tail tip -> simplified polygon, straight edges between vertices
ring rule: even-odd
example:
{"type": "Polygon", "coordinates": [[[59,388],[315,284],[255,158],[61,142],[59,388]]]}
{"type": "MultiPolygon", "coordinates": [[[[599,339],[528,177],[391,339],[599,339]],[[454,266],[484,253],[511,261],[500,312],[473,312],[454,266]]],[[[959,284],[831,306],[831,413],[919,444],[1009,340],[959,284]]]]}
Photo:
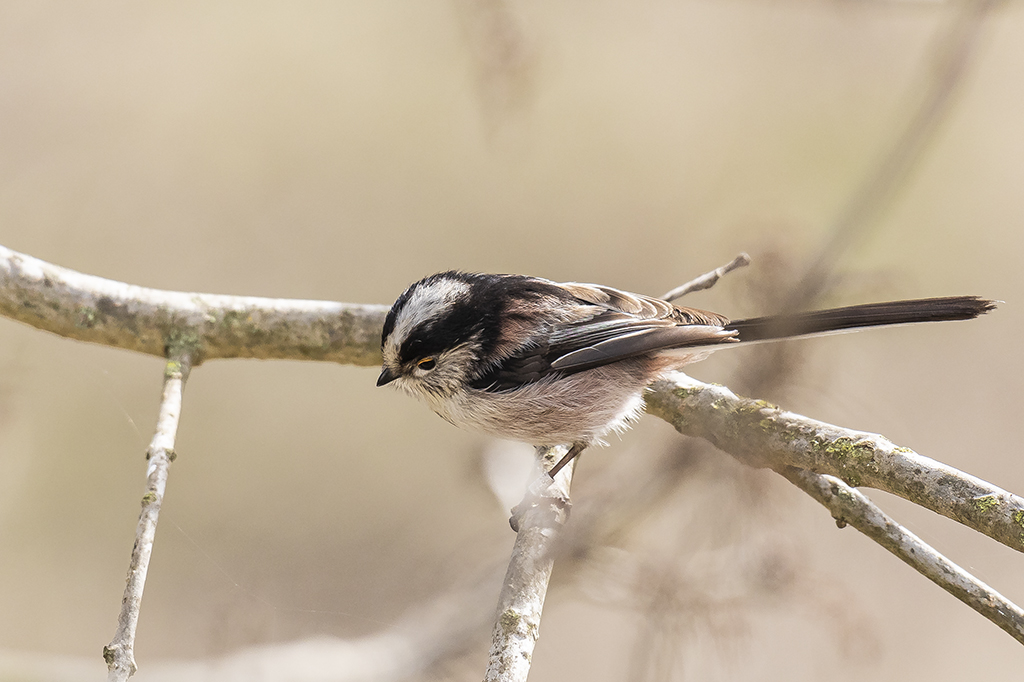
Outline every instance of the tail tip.
{"type": "Polygon", "coordinates": [[[967,297],[973,305],[971,311],[973,313],[972,317],[977,317],[996,309],[1000,305],[1005,302],[1002,301],[986,299],[976,296],[967,297]]]}

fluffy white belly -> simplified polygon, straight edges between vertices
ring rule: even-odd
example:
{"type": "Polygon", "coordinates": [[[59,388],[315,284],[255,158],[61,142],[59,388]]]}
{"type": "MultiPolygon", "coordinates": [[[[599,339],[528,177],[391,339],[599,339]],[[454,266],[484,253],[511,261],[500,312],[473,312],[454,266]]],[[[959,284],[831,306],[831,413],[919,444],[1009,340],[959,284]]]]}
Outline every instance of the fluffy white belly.
{"type": "Polygon", "coordinates": [[[567,376],[549,379],[504,392],[492,392],[472,390],[461,391],[450,397],[428,400],[433,410],[445,419],[461,427],[482,431],[501,438],[521,441],[536,445],[553,445],[579,442],[592,443],[611,431],[622,431],[641,415],[644,406],[642,393],[646,386],[646,374],[638,364],[619,363],[567,376]]]}

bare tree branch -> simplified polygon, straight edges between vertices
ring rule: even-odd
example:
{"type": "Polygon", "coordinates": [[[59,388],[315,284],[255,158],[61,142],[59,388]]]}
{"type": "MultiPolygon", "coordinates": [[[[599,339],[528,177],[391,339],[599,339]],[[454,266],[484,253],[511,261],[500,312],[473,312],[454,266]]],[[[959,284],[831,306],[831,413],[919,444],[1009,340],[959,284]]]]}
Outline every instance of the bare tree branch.
{"type": "Polygon", "coordinates": [[[153,547],[159,514],[165,492],[169,468],[175,457],[174,447],[181,411],[184,385],[191,368],[191,349],[187,347],[173,348],[165,369],[164,387],[155,433],[146,454],[148,462],[147,488],[142,500],[142,510],[139,518],[117,630],[113,639],[103,650],[103,656],[108,666],[108,681],[123,682],[136,672],[137,666],[134,657],[134,643],[143,593],[153,547]]]}
{"type": "Polygon", "coordinates": [[[894,494],[964,524],[1018,551],[1024,551],[1024,499],[964,472],[894,444],[882,436],[835,426],[783,410],[767,402],[738,397],[725,387],[705,384],[680,373],[674,373],[670,378],[656,382],[647,398],[648,412],[669,421],[680,433],[703,438],[747,464],[777,469],[792,466],[838,477],[854,487],[866,486],[894,494]]]}
{"type": "Polygon", "coordinates": [[[797,286],[791,292],[782,310],[793,310],[805,307],[826,290],[836,262],[851,244],[874,227],[882,213],[896,198],[922,158],[952,109],[974,53],[985,18],[1002,0],[968,0],[945,34],[938,41],[929,61],[922,95],[917,105],[892,143],[883,153],[878,163],[853,192],[827,231],[829,236],[820,247],[797,286]]]}
{"type": "Polygon", "coordinates": [[[508,0],[460,0],[453,5],[459,16],[470,57],[470,65],[474,72],[483,121],[491,135],[514,113],[532,104],[538,61],[536,38],[528,31],[522,16],[522,6],[508,0]]]}
{"type": "Polygon", "coordinates": [[[364,365],[379,364],[380,331],[388,308],[384,306],[178,292],[146,288],[76,272],[0,246],[0,314],[64,337],[166,357],[168,345],[187,342],[196,349],[193,365],[215,358],[276,358],[305,359],[364,365]]]}

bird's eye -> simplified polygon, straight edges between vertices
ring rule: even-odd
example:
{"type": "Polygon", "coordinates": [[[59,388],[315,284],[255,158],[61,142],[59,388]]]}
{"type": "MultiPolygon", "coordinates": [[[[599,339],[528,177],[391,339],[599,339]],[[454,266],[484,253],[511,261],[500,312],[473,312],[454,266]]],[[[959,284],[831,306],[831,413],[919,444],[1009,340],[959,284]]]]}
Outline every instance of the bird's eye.
{"type": "Polygon", "coordinates": [[[417,362],[417,367],[422,370],[427,371],[434,369],[436,365],[436,360],[432,357],[424,358],[417,362]]]}

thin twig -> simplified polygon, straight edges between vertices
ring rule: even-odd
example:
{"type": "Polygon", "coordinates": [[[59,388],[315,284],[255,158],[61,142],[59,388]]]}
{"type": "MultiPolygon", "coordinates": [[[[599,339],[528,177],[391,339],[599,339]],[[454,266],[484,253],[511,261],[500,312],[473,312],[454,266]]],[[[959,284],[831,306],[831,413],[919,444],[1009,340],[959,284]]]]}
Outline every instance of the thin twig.
{"type": "MultiPolygon", "coordinates": [[[[529,673],[533,652],[539,633],[541,615],[554,561],[551,550],[568,516],[570,506],[569,492],[575,460],[565,466],[550,484],[531,490],[517,510],[518,532],[499,599],[484,682],[525,682],[529,673]]],[[[538,448],[539,458],[545,470],[550,469],[566,452],[564,447],[538,448]]]]}
{"type": "Polygon", "coordinates": [[[714,286],[722,276],[739,268],[749,265],[751,261],[750,257],[745,253],[740,253],[729,263],[702,275],[668,292],[661,297],[667,301],[673,301],[695,291],[705,290],[714,286]]]}
{"type": "Polygon", "coordinates": [[[146,454],[148,464],[146,492],[142,499],[142,509],[138,523],[117,630],[113,639],[102,651],[108,667],[108,682],[125,682],[137,669],[134,657],[134,644],[143,593],[154,541],[159,514],[164,495],[170,465],[175,458],[174,445],[181,411],[183,390],[191,367],[191,355],[186,349],[173,354],[166,364],[163,392],[155,433],[146,454]]]}
{"type": "Polygon", "coordinates": [[[786,478],[830,510],[840,527],[849,524],[866,535],[942,588],[998,626],[1019,642],[1024,643],[1024,610],[947,558],[889,517],[860,492],[833,476],[815,474],[805,470],[789,467],[779,472],[786,478]]]}
{"type": "Polygon", "coordinates": [[[1024,551],[1024,499],[964,472],[895,444],[882,436],[836,426],[783,410],[765,401],[741,398],[725,387],[701,383],[679,372],[652,385],[653,392],[647,396],[648,411],[670,422],[680,433],[703,438],[746,464],[774,468],[792,466],[835,476],[856,487],[866,486],[894,494],[966,525],[1018,551],[1024,551]]]}

